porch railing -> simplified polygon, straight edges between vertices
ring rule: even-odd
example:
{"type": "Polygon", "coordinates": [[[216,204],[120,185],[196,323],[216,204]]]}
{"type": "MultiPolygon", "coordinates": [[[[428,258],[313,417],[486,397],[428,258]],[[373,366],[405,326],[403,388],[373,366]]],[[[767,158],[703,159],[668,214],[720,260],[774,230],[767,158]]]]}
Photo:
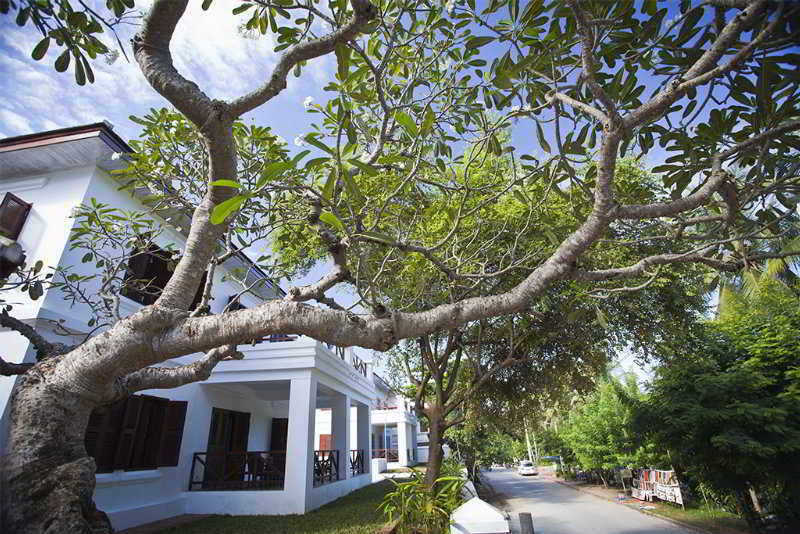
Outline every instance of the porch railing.
{"type": "Polygon", "coordinates": [[[398,453],[398,449],[372,449],[372,458],[385,458],[389,462],[396,462],[399,458],[398,453]]]}
{"type": "Polygon", "coordinates": [[[286,457],[286,451],[248,451],[244,452],[194,452],[188,491],[273,490],[282,490],[284,485],[286,457]]]}
{"type": "Polygon", "coordinates": [[[334,482],[339,480],[339,450],[314,450],[314,473],[313,482],[315,487],[334,482]]]}
{"type": "Polygon", "coordinates": [[[365,473],[364,449],[360,449],[358,450],[350,450],[350,464],[351,476],[357,476],[365,473]]]}

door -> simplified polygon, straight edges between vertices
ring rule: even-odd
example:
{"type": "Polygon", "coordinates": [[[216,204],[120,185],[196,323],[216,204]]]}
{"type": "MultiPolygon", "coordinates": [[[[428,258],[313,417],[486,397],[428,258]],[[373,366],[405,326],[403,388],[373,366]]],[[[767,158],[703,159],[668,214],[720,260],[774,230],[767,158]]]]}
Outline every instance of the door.
{"type": "Polygon", "coordinates": [[[270,450],[272,457],[273,464],[282,478],[285,471],[285,467],[288,432],[288,418],[272,418],[270,437],[270,450]]]}
{"type": "Polygon", "coordinates": [[[320,434],[320,439],[319,450],[332,450],[332,434],[320,434]]]}
{"type": "Polygon", "coordinates": [[[244,480],[249,430],[250,413],[213,408],[206,457],[206,466],[204,472],[204,489],[230,489],[238,487],[237,483],[244,480]]]}

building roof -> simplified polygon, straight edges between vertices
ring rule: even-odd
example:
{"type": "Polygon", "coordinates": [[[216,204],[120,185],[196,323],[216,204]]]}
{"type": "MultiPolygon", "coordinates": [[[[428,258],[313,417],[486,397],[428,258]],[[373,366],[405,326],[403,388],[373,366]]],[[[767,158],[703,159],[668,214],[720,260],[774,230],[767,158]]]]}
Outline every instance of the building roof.
{"type": "MultiPolygon", "coordinates": [[[[120,136],[113,132],[113,125],[107,121],[94,123],[0,139],[0,178],[10,178],[45,173],[53,170],[95,165],[107,171],[123,168],[128,164],[117,155],[133,153],[133,149],[120,136]]],[[[254,270],[257,276],[268,281],[270,286],[279,295],[285,295],[284,291],[257,265],[244,253],[240,252],[236,254],[237,259],[254,270]]]]}

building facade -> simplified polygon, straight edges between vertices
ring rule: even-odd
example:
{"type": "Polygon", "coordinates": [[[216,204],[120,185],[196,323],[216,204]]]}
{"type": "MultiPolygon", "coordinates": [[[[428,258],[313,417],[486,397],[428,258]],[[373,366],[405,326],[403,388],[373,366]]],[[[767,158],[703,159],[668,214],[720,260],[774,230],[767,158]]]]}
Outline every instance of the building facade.
{"type": "MultiPolygon", "coordinates": [[[[306,337],[272,336],[238,348],[246,357],[218,364],[208,380],[168,390],[144,391],[112,405],[99,408],[91,416],[85,439],[86,450],[98,463],[95,501],[106,512],[118,530],[185,513],[253,514],[302,514],[371,482],[371,407],[376,396],[371,364],[358,358],[352,351],[331,347],[306,337]],[[325,437],[321,442],[318,421],[325,421],[325,437]]],[[[90,125],[0,140],[0,247],[24,251],[28,266],[41,261],[45,267],[70,266],[79,274],[90,274],[94,264],[82,262],[82,251],[69,249],[69,238],[75,221],[70,217],[75,207],[94,200],[125,210],[144,210],[138,195],[122,191],[111,172],[125,164],[117,155],[132,151],[105,122],[90,125]]],[[[86,324],[91,310],[80,303],[71,305],[59,289],[48,289],[37,301],[12,291],[3,291],[2,299],[14,303],[13,315],[31,325],[50,340],[77,344],[93,329],[86,324]]],[[[284,293],[243,255],[231,257],[215,270],[210,311],[220,313],[235,295],[237,306],[251,307],[284,293]],[[233,272],[261,282],[258,288],[245,294],[225,276],[233,272]]],[[[14,331],[0,330],[5,360],[14,363],[35,361],[35,352],[26,339],[14,331]]],[[[12,452],[5,450],[9,420],[9,399],[16,378],[0,376],[0,457],[12,452]]],[[[185,234],[166,221],[160,220],[159,247],[182,249],[185,234]]],[[[145,295],[120,296],[120,313],[127,316],[148,303],[145,295]]],[[[164,361],[163,366],[180,366],[195,360],[197,354],[164,361]]],[[[156,254],[146,269],[159,262],[156,254]]]]}

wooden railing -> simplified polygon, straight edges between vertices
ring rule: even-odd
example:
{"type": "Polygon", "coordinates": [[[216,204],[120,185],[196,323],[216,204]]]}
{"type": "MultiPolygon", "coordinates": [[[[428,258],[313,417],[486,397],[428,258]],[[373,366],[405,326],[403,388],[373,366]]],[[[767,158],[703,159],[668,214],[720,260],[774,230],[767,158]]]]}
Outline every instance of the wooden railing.
{"type": "Polygon", "coordinates": [[[352,364],[356,371],[366,377],[367,375],[367,366],[366,362],[362,360],[354,354],[351,355],[352,360],[352,364]]]}
{"type": "Polygon", "coordinates": [[[339,450],[316,450],[314,453],[314,473],[313,482],[315,487],[334,482],[339,480],[339,450]]]}
{"type": "Polygon", "coordinates": [[[363,448],[358,450],[350,450],[350,466],[351,476],[357,476],[365,473],[365,465],[364,452],[363,448]]]}
{"type": "Polygon", "coordinates": [[[244,452],[194,452],[188,491],[204,490],[209,491],[250,490],[282,490],[284,485],[286,457],[286,451],[248,451],[244,452]]]}
{"type": "Polygon", "coordinates": [[[390,462],[395,462],[399,460],[398,453],[398,449],[372,449],[372,458],[384,458],[390,462]]]}

